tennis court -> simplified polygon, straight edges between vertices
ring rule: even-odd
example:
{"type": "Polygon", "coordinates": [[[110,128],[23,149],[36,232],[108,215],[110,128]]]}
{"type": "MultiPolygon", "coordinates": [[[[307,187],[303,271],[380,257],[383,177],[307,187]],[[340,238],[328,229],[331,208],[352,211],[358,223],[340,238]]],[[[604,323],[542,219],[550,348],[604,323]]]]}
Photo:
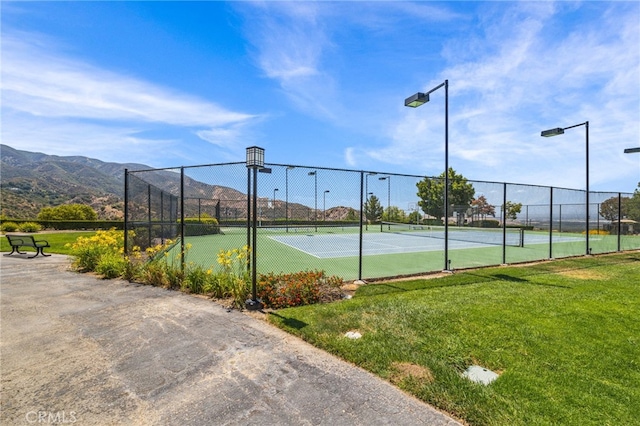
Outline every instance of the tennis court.
{"type": "MultiPolygon", "coordinates": [[[[258,227],[257,232],[257,266],[259,273],[289,273],[314,269],[323,270],[329,275],[337,275],[346,280],[359,279],[359,268],[360,226],[308,226],[258,227]]],[[[362,278],[367,279],[421,273],[442,270],[444,262],[444,241],[442,232],[430,236],[426,229],[394,232],[381,232],[380,223],[363,229],[362,242],[362,278]]],[[[503,263],[502,229],[494,229],[488,232],[498,232],[492,241],[487,239],[486,229],[479,234],[470,233],[460,234],[453,225],[450,229],[449,249],[450,267],[456,269],[503,263]],[[462,238],[486,239],[484,242],[470,241],[461,241],[462,238]]],[[[221,234],[188,237],[184,240],[189,246],[186,260],[209,267],[217,267],[216,256],[219,250],[230,250],[243,247],[247,242],[247,227],[224,227],[221,234]]],[[[549,232],[537,231],[525,231],[522,235],[523,246],[519,246],[519,237],[506,242],[506,263],[533,261],[549,258],[549,232]]],[[[565,233],[553,233],[553,257],[584,254],[584,235],[565,233]]],[[[592,236],[593,252],[615,251],[616,236],[592,236]]],[[[171,257],[179,256],[179,245],[172,249],[171,257]]]]}
{"type": "MultiPolygon", "coordinates": [[[[371,227],[372,231],[363,234],[363,247],[362,252],[363,256],[441,251],[444,247],[444,228],[435,226],[385,223],[371,227]]],[[[355,256],[359,255],[360,238],[358,233],[348,232],[358,228],[324,228],[325,233],[318,233],[312,228],[295,228],[285,235],[270,235],[269,238],[303,253],[319,259],[337,258],[355,256]]],[[[504,238],[505,245],[522,248],[525,243],[525,233],[519,229],[508,229],[503,237],[503,229],[461,228],[449,227],[449,250],[456,250],[501,246],[504,238]]],[[[526,244],[548,244],[549,239],[548,235],[532,233],[526,236],[526,244]]],[[[571,242],[584,240],[579,237],[564,236],[555,238],[554,242],[571,242]]]]}

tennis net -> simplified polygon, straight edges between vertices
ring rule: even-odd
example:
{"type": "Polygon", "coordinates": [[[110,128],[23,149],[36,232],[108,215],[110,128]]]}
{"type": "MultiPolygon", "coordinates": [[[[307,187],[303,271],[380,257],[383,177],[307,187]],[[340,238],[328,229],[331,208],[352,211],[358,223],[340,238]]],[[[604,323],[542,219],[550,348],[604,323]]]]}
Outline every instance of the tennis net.
{"type": "MultiPolygon", "coordinates": [[[[503,243],[509,246],[524,247],[524,230],[519,228],[506,228],[503,235],[503,228],[488,228],[448,226],[448,239],[453,240],[486,244],[491,245],[503,245],[503,243]]],[[[445,226],[439,226],[388,222],[381,222],[381,232],[423,237],[445,239],[445,226]]]]}

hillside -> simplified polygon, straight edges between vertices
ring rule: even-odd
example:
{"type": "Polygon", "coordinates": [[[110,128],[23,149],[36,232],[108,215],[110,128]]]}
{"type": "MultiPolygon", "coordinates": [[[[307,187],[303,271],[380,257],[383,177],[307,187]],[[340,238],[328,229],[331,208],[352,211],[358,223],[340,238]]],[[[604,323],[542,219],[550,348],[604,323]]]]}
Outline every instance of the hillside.
{"type": "MultiPolygon", "coordinates": [[[[101,219],[123,220],[124,204],[124,170],[147,170],[152,168],[143,164],[106,162],[82,156],[59,156],[18,150],[6,145],[0,145],[0,177],[1,213],[3,217],[21,219],[34,219],[42,208],[74,203],[90,205],[101,219]]],[[[194,200],[204,200],[203,205],[213,206],[219,199],[225,211],[233,210],[235,217],[246,217],[246,194],[229,187],[207,184],[185,177],[185,198],[192,201],[185,205],[185,214],[197,216],[198,204],[192,205],[194,200]]],[[[174,171],[160,170],[143,174],[145,181],[169,193],[179,195],[180,175],[174,171]]],[[[309,218],[308,207],[291,203],[289,208],[301,217],[309,218]]],[[[340,213],[327,211],[327,217],[338,219],[344,213],[339,209],[340,213]]]]}

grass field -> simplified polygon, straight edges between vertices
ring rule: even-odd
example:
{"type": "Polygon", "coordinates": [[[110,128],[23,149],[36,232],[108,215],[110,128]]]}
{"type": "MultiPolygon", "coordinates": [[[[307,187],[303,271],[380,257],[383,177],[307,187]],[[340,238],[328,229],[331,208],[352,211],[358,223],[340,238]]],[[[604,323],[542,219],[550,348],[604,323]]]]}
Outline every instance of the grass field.
{"type": "Polygon", "coordinates": [[[319,347],[373,372],[419,398],[473,425],[623,425],[640,424],[640,291],[640,251],[620,254],[575,258],[524,266],[499,267],[461,272],[441,278],[380,283],[360,287],[353,299],[331,304],[285,309],[268,315],[271,322],[319,347]],[[499,378],[488,386],[472,383],[460,375],[465,369],[475,363],[500,374],[499,378]],[[343,337],[347,331],[359,331],[363,337],[357,341],[343,337]]]}

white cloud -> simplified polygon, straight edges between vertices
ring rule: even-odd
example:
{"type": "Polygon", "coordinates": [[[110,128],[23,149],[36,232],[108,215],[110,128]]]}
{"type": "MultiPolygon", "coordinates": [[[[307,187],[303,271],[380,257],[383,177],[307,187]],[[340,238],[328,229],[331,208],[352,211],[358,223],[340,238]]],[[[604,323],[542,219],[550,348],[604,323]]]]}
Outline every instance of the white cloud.
{"type": "MultiPolygon", "coordinates": [[[[29,119],[47,119],[49,131],[40,135],[40,144],[56,145],[60,139],[71,136],[75,127],[76,138],[85,135],[85,144],[96,134],[87,136],[86,131],[99,132],[110,136],[110,144],[116,143],[112,138],[116,135],[122,143],[134,141],[143,143],[146,139],[133,136],[135,132],[152,131],[159,126],[168,126],[173,128],[192,129],[194,133],[219,146],[223,146],[225,141],[241,139],[241,130],[260,118],[254,115],[231,111],[212,102],[179,92],[133,77],[112,72],[60,54],[49,41],[28,33],[10,34],[6,30],[2,40],[2,83],[3,139],[8,143],[25,146],[29,137],[29,119]],[[8,121],[9,117],[20,117],[20,126],[8,121]],[[54,134],[55,128],[63,134],[54,134]],[[211,139],[214,134],[218,139],[211,139]]],[[[157,145],[157,139],[149,142],[157,145]]]]}
{"type": "MultiPolygon", "coordinates": [[[[590,138],[592,182],[596,184],[618,179],[620,175],[631,177],[637,176],[637,165],[623,158],[622,149],[633,141],[637,142],[640,131],[638,120],[640,112],[640,61],[637,5],[631,8],[632,12],[608,3],[597,4],[605,8],[603,21],[595,25],[583,23],[565,26],[569,31],[562,36],[555,30],[551,36],[546,33],[556,20],[564,20],[551,6],[543,4],[522,6],[518,4],[491,17],[490,24],[480,39],[465,40],[470,46],[485,45],[484,53],[472,60],[467,52],[460,55],[466,60],[451,65],[439,73],[450,83],[450,164],[457,170],[466,167],[466,174],[475,179],[521,182],[582,188],[584,180],[584,138],[577,128],[561,138],[541,139],[538,132],[549,127],[568,126],[590,120],[590,138]],[[610,164],[617,164],[613,172],[610,164]]],[[[443,121],[439,99],[415,111],[405,112],[391,132],[393,144],[369,155],[382,161],[392,152],[402,153],[402,159],[411,159],[430,170],[438,150],[415,144],[412,140],[417,134],[425,141],[435,137],[442,141],[443,129],[430,129],[443,121]],[[420,122],[428,120],[430,128],[420,129],[420,122]]],[[[436,86],[432,80],[425,87],[436,86]]]]}

